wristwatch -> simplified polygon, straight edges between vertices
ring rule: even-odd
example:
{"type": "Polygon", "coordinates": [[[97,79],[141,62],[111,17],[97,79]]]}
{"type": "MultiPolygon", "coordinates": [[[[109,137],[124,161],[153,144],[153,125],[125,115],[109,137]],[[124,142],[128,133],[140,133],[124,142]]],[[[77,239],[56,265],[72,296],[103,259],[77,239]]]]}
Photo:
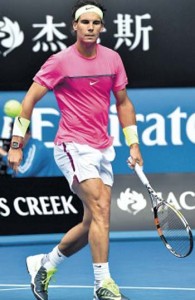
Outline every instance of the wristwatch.
{"type": "Polygon", "coordinates": [[[22,149],[23,145],[23,144],[17,141],[12,141],[10,147],[13,149],[22,149]]]}

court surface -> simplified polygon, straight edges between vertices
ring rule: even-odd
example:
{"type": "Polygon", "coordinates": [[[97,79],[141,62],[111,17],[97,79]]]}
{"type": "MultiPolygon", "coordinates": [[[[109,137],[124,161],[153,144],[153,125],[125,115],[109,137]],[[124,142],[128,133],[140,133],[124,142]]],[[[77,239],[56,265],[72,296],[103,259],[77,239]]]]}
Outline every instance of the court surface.
{"type": "MultiPolygon", "coordinates": [[[[168,252],[160,240],[144,233],[142,234],[122,235],[111,233],[110,254],[110,267],[112,276],[116,281],[125,295],[126,295],[132,300],[195,300],[195,251],[188,257],[184,259],[177,258],[168,252]]],[[[30,278],[26,270],[25,261],[26,256],[49,252],[56,244],[62,235],[35,235],[37,236],[11,237],[0,237],[0,299],[5,300],[27,300],[34,299],[30,289],[30,278]]],[[[55,278],[55,282],[50,282],[49,293],[49,300],[93,300],[93,273],[90,254],[89,247],[85,247],[82,251],[68,259],[59,268],[55,278]]]]}

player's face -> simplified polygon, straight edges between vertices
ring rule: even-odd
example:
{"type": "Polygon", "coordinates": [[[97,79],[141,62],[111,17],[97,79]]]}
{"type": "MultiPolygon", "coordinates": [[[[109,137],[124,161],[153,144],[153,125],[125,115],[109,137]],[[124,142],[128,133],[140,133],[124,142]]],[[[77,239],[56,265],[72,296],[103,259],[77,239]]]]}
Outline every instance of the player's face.
{"type": "Polygon", "coordinates": [[[103,28],[103,25],[101,20],[99,16],[95,13],[86,13],[82,15],[81,15],[78,21],[76,22],[74,22],[73,27],[77,34],[77,41],[80,41],[88,43],[92,43],[96,42],[99,36],[99,35],[103,28]]]}

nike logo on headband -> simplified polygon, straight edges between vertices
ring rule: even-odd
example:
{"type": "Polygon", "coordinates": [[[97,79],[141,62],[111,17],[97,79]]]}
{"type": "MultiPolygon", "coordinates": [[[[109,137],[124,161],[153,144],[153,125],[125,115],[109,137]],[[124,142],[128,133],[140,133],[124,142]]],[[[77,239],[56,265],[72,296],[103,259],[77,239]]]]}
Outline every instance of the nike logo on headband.
{"type": "Polygon", "coordinates": [[[85,10],[93,9],[95,7],[91,6],[93,7],[86,7],[85,10]]]}

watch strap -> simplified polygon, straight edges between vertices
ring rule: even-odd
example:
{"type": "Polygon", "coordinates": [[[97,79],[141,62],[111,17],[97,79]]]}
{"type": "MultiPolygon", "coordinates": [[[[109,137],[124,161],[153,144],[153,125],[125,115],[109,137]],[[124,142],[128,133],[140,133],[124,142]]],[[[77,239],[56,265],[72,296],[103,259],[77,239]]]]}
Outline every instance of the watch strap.
{"type": "Polygon", "coordinates": [[[21,142],[15,141],[11,141],[11,143],[10,147],[13,149],[22,149],[23,148],[23,144],[21,142]]]}

